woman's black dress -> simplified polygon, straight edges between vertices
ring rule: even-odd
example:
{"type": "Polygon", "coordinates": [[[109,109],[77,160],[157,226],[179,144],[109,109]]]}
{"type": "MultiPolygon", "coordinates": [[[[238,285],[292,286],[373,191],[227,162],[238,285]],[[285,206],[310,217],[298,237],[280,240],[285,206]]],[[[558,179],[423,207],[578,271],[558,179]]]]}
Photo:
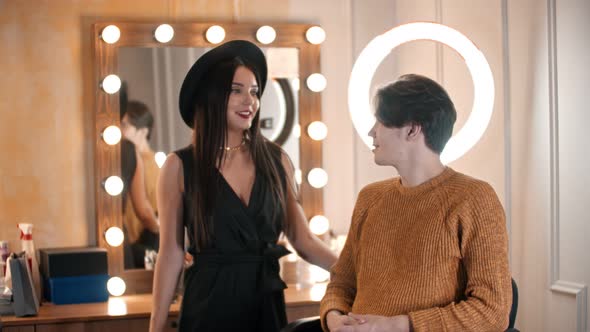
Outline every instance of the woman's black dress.
{"type": "Polygon", "coordinates": [[[216,204],[213,213],[214,238],[212,246],[197,253],[195,249],[191,187],[192,183],[193,155],[191,146],[175,152],[183,162],[185,192],[183,196],[184,212],[184,224],[187,228],[190,244],[189,251],[194,257],[194,264],[185,272],[183,296],[178,331],[278,331],[287,324],[283,291],[286,286],[279,276],[279,258],[289,253],[284,247],[276,244],[282,229],[281,214],[273,213],[276,208],[264,179],[257,170],[248,206],[244,204],[219,172],[217,174],[219,186],[216,204]]]}

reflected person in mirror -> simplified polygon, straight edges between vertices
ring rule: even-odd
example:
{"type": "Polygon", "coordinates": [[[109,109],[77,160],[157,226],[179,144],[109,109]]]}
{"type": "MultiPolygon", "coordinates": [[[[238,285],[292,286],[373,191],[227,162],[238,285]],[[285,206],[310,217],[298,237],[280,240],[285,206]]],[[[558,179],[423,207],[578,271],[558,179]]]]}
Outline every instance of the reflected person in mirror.
{"type": "MultiPolygon", "coordinates": [[[[159,168],[155,160],[155,154],[149,143],[154,122],[154,118],[147,106],[142,102],[131,100],[126,102],[122,110],[121,128],[123,136],[134,145],[137,172],[135,172],[131,182],[129,194],[130,199],[125,200],[123,220],[125,235],[125,246],[126,252],[131,251],[131,255],[125,255],[125,268],[144,268],[144,257],[146,250],[158,250],[158,240],[159,227],[157,216],[157,210],[156,187],[159,175],[159,168]]],[[[122,161],[126,158],[125,153],[130,153],[122,150],[122,161]]]]}
{"type": "Polygon", "coordinates": [[[339,259],[331,270],[331,280],[321,304],[321,321],[324,330],[333,332],[352,331],[502,331],[507,328],[512,298],[511,279],[508,262],[508,240],[503,208],[493,188],[487,183],[457,172],[441,163],[440,154],[451,136],[456,117],[455,107],[443,87],[427,77],[410,74],[378,90],[375,100],[376,122],[369,134],[373,139],[374,160],[377,165],[393,166],[400,176],[371,184],[362,189],[357,199],[347,240],[339,259]]]}
{"type": "Polygon", "coordinates": [[[153,309],[149,331],[162,331],[183,265],[185,227],[190,243],[188,250],[194,257],[194,264],[186,270],[179,323],[179,331],[277,331],[287,324],[283,290],[286,286],[279,276],[279,258],[287,254],[287,250],[276,242],[283,231],[301,258],[328,270],[337,258],[323,242],[310,232],[306,218],[297,199],[294,170],[289,158],[279,146],[263,137],[260,132],[259,119],[260,98],[267,80],[267,68],[265,56],[256,45],[247,41],[235,40],[216,47],[199,58],[188,72],[181,88],[179,104],[182,118],[194,131],[192,144],[168,156],[161,173],[158,189],[158,199],[161,225],[159,259],[156,264],[153,291],[153,309]]]}

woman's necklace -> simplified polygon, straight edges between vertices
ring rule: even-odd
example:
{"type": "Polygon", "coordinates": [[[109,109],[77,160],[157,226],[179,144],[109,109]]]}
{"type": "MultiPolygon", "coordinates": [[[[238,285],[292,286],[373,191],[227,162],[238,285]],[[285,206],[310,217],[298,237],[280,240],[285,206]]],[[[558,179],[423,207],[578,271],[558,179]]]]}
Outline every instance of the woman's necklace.
{"type": "Polygon", "coordinates": [[[228,146],[224,147],[220,147],[220,149],[222,149],[226,150],[226,152],[238,151],[239,150],[244,146],[246,141],[245,138],[244,138],[240,144],[240,145],[233,147],[228,146]]]}

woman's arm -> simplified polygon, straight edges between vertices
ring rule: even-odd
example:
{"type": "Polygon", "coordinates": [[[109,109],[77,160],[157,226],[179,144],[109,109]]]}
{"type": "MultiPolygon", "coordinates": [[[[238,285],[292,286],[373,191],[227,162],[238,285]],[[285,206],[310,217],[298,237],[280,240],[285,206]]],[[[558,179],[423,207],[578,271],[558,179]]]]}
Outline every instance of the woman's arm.
{"type": "Polygon", "coordinates": [[[145,183],[145,171],[142,159],[136,149],[136,168],[131,182],[130,193],[130,197],[135,214],[142,223],[144,227],[153,233],[159,233],[159,225],[153,208],[147,198],[145,183]]]}
{"type": "Polygon", "coordinates": [[[297,199],[296,188],[292,163],[287,155],[283,152],[282,157],[282,163],[286,173],[287,190],[287,221],[288,225],[286,234],[289,241],[296,251],[299,256],[310,263],[321,267],[328,271],[332,265],[336,262],[337,256],[329,248],[329,247],[310,231],[303,209],[297,199]]]}
{"type": "Polygon", "coordinates": [[[162,331],[168,316],[169,307],[175,293],[178,277],[182,270],[184,257],[184,237],[182,204],[183,178],[183,173],[181,161],[175,154],[170,154],[167,159],[161,171],[157,188],[158,206],[160,213],[160,246],[154,275],[152,315],[150,321],[150,332],[162,331]]]}

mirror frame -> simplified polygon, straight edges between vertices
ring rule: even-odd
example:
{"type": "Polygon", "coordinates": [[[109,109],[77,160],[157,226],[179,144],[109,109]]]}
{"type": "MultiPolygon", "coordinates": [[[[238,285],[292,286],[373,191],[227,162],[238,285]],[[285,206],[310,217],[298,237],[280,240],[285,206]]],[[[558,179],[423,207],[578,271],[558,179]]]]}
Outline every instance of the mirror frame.
{"type": "Polygon", "coordinates": [[[159,20],[136,22],[107,21],[93,24],[95,79],[95,196],[96,207],[97,245],[108,250],[109,276],[118,276],[125,280],[127,294],[152,292],[153,271],[143,270],[124,270],[123,245],[112,247],[106,242],[105,233],[108,228],[115,226],[122,229],[122,195],[110,196],[104,189],[103,184],[105,179],[112,175],[121,176],[120,161],[120,144],[108,145],[103,141],[101,134],[106,127],[113,125],[120,127],[119,110],[119,93],[108,94],[101,89],[101,81],[110,74],[118,74],[118,53],[120,47],[215,47],[205,39],[205,30],[214,25],[221,25],[227,33],[224,41],[239,39],[251,41],[261,47],[285,47],[298,49],[300,86],[299,93],[299,123],[301,128],[300,143],[300,167],[302,174],[302,182],[300,186],[300,200],[308,220],[317,215],[323,215],[323,189],[313,188],[307,181],[307,174],[314,168],[322,168],[322,142],[311,139],[307,134],[307,126],[314,121],[321,121],[321,93],[313,92],[305,85],[306,78],[313,73],[320,73],[320,45],[310,44],[305,37],[305,33],[313,24],[258,22],[235,23],[219,21],[197,22],[181,22],[169,23],[159,20]],[[260,44],[255,37],[257,29],[264,25],[271,25],[277,33],[276,39],[270,44],[260,44]],[[159,25],[166,23],[174,28],[174,37],[170,42],[163,44],[155,40],[154,31],[159,25]],[[101,32],[107,25],[116,25],[121,31],[120,39],[115,44],[109,44],[100,39],[101,32]]]}

